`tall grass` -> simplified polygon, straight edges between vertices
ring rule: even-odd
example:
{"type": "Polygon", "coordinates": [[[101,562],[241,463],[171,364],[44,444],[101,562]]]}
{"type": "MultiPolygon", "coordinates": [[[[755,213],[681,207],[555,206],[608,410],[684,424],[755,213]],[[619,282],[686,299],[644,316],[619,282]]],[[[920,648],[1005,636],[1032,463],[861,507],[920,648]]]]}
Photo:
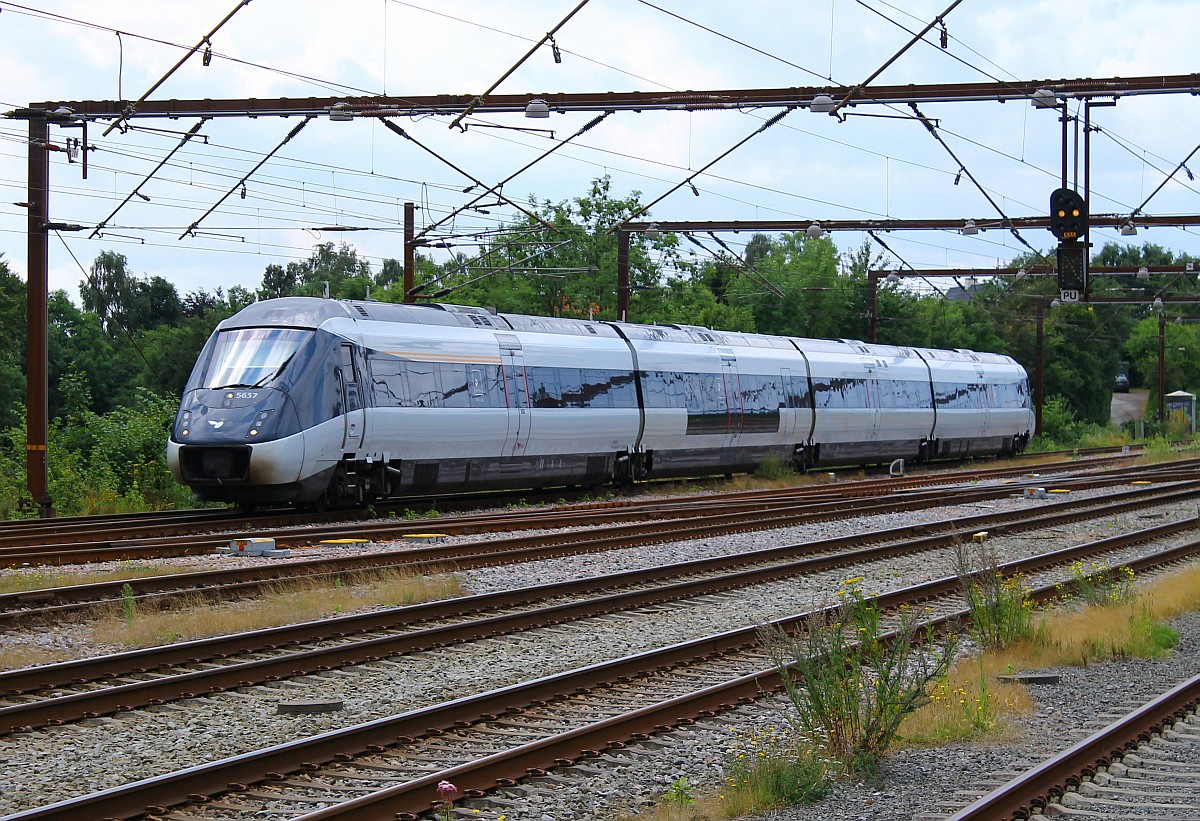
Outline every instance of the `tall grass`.
{"type": "Polygon", "coordinates": [[[974,545],[962,543],[955,544],[955,559],[956,573],[962,585],[969,612],[970,630],[977,643],[982,647],[1001,648],[1021,639],[1032,638],[1032,602],[1021,575],[1006,577],[999,571],[999,564],[994,552],[987,548],[984,535],[974,545]]]}
{"type": "Polygon", "coordinates": [[[217,605],[198,595],[165,611],[136,601],[131,592],[112,604],[98,619],[81,624],[80,631],[91,636],[75,654],[61,649],[44,649],[29,645],[17,646],[0,654],[0,669],[9,669],[94,654],[96,645],[130,649],[268,628],[382,607],[393,607],[462,595],[460,582],[453,575],[413,576],[390,570],[376,574],[349,575],[331,582],[300,580],[281,582],[257,597],[217,605]]]}
{"type": "MultiPolygon", "coordinates": [[[[959,661],[943,676],[930,679],[926,698],[917,697],[918,708],[905,715],[894,740],[907,745],[933,745],[964,741],[1003,740],[1015,734],[1014,718],[1032,711],[1035,705],[1026,688],[1019,684],[996,684],[996,676],[1040,667],[1092,663],[1100,659],[1160,655],[1170,651],[1174,633],[1161,623],[1182,613],[1200,610],[1200,569],[1200,564],[1143,587],[1138,596],[1097,597],[1099,604],[1032,615],[1031,636],[959,661]]],[[[846,771],[842,762],[827,760],[821,735],[809,736],[797,720],[793,725],[735,735],[728,748],[723,780],[716,784],[697,784],[695,803],[682,808],[663,802],[642,814],[617,816],[622,821],[717,821],[765,813],[777,807],[820,799],[829,788],[830,780],[846,771]]],[[[847,689],[858,690],[853,678],[847,678],[847,689]]],[[[842,626],[855,623],[849,615],[842,620],[842,626]]]]}
{"type": "Polygon", "coordinates": [[[177,608],[165,611],[151,611],[140,607],[133,619],[124,618],[124,612],[112,612],[93,625],[93,637],[102,643],[132,648],[248,631],[312,620],[380,607],[393,607],[461,595],[461,588],[456,577],[445,575],[426,577],[386,571],[379,574],[350,575],[332,582],[301,580],[281,582],[259,597],[215,605],[199,597],[177,608]]]}

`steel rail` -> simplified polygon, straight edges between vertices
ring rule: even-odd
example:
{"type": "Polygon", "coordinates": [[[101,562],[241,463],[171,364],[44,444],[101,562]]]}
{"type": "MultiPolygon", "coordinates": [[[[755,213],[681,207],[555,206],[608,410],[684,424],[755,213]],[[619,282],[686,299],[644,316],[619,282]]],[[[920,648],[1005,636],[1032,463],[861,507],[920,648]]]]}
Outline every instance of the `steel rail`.
{"type": "MultiPolygon", "coordinates": [[[[6,816],[5,821],[73,821],[84,816],[111,819],[137,818],[149,812],[165,814],[171,806],[198,801],[264,781],[284,779],[284,773],[313,769],[360,754],[379,752],[391,745],[526,709],[546,700],[588,691],[628,676],[645,675],[664,666],[686,665],[696,659],[742,651],[758,645],[761,627],[749,627],[725,632],[511,686],[210,763],[6,816]]],[[[642,733],[662,732],[699,715],[720,713],[774,691],[781,683],[779,671],[768,669],[680,698],[475,761],[304,816],[309,821],[340,819],[359,821],[411,818],[429,809],[429,784],[448,777],[470,792],[482,794],[489,789],[597,754],[595,750],[622,746],[642,733]],[[625,737],[614,743],[613,735],[625,737]]],[[[880,595],[871,600],[885,610],[951,594],[962,585],[957,577],[947,577],[880,595]]],[[[1136,571],[1160,564],[1175,562],[1190,554],[1175,548],[1127,564],[1136,571]]],[[[768,622],[767,627],[793,631],[814,615],[810,611],[768,622]]],[[[933,625],[949,625],[965,619],[969,612],[962,609],[926,621],[933,625]]],[[[1061,593],[1058,585],[1047,585],[1030,592],[1035,601],[1050,600],[1061,593]]],[[[1010,573],[1008,564],[998,569],[1010,573]]]]}
{"type": "MultiPolygon", "coordinates": [[[[0,673],[0,690],[14,693],[115,676],[113,670],[135,671],[285,646],[316,639],[345,636],[393,627],[398,623],[414,624],[476,611],[513,606],[547,598],[545,592],[576,594],[592,581],[587,579],[413,605],[233,635],[209,638],[0,673]]],[[[1026,511],[992,513],[888,529],[711,558],[606,576],[615,586],[665,578],[669,573],[694,573],[711,572],[745,564],[775,561],[803,554],[848,550],[862,543],[901,540],[934,548],[987,527],[996,537],[1033,528],[1048,527],[1137,509],[1149,503],[1160,504],[1161,488],[1145,488],[1093,500],[1091,507],[1070,502],[1052,503],[1038,509],[1033,517],[1026,511]]],[[[1167,503],[1194,498],[1195,491],[1174,488],[1167,503]]]]}
{"type": "MultiPolygon", "coordinates": [[[[75,517],[52,520],[27,520],[0,526],[0,566],[58,564],[199,554],[210,552],[233,536],[231,524],[238,526],[237,536],[330,537],[345,535],[346,519],[365,518],[365,510],[347,510],[318,514],[281,511],[253,514],[225,510],[217,512],[193,511],[130,517],[75,517]],[[60,538],[69,532],[76,541],[47,544],[43,536],[47,531],[60,538]],[[194,534],[201,527],[227,534],[194,534]],[[316,530],[312,522],[334,522],[316,530]]],[[[780,497],[817,497],[834,494],[849,496],[876,495],[905,488],[928,487],[1016,475],[1029,469],[1012,467],[921,477],[878,479],[826,485],[810,485],[780,490],[750,491],[677,497],[675,504],[713,504],[716,498],[729,500],[780,497]]],[[[547,518],[583,510],[622,508],[643,509],[665,504],[655,499],[623,499],[619,501],[560,506],[543,513],[524,511],[520,515],[487,513],[439,519],[437,529],[451,533],[537,527],[537,517],[547,518]]],[[[1097,467],[1136,458],[1129,455],[1038,466],[1044,470],[1081,466],[1097,467]]],[[[360,531],[373,527],[395,530],[396,522],[390,524],[368,523],[351,526],[360,531]]],[[[398,526],[411,532],[429,526],[410,522],[398,526]]]]}
{"type": "Polygon", "coordinates": [[[1200,676],[1196,676],[1056,755],[948,817],[946,821],[1012,821],[1028,818],[1085,778],[1089,777],[1162,729],[1166,724],[1195,710],[1200,704],[1200,676]]]}
{"type": "MultiPolygon", "coordinates": [[[[452,546],[385,551],[348,557],[336,557],[262,567],[204,571],[31,590],[0,594],[0,625],[39,618],[57,618],[74,611],[115,601],[132,590],[136,601],[146,603],[185,592],[227,597],[296,577],[312,578],[403,567],[417,573],[471,568],[630,547],[657,541],[681,540],[791,526],[837,518],[852,510],[857,516],[921,509],[953,502],[962,504],[1011,495],[1013,485],[964,489],[950,500],[943,491],[901,495],[885,501],[870,499],[866,505],[841,497],[826,503],[763,505],[747,510],[696,517],[696,505],[627,510],[585,511],[585,521],[592,529],[466,543],[452,546]],[[636,524],[615,524],[598,531],[597,524],[631,518],[652,520],[636,524]],[[679,526],[671,520],[681,518],[697,519],[703,523],[679,526]],[[40,602],[56,602],[34,607],[40,602]]],[[[1188,497],[1195,491],[1166,485],[1129,493],[1165,496],[1161,504],[1188,497]]],[[[1075,487],[1106,485],[1126,477],[1102,477],[1077,480],[1075,487]]],[[[1083,503],[1085,507],[1106,503],[1101,500],[1083,503]]],[[[555,513],[559,526],[567,514],[555,513]]],[[[1007,514],[1019,519],[1023,511],[1007,514]]],[[[1173,483],[1184,477],[1171,475],[1173,483]]]]}
{"type": "MultiPolygon", "coordinates": [[[[744,587],[780,579],[944,547],[970,539],[975,526],[957,528],[937,536],[788,561],[781,564],[723,573],[719,576],[671,582],[651,589],[621,592],[539,608],[535,611],[495,616],[257,660],[8,706],[0,708],[0,727],[18,731],[185,698],[302,675],[466,641],[744,587]]],[[[582,580],[395,609],[389,614],[371,614],[364,620],[382,627],[413,623],[411,611],[441,612],[444,617],[468,615],[570,595],[593,595],[602,590],[639,583],[654,582],[794,556],[797,552],[836,551],[843,545],[819,542],[768,549],[761,551],[582,580]]],[[[1194,518],[1164,524],[1011,562],[1014,572],[1027,572],[1199,528],[1200,519],[1194,518]]],[[[0,674],[0,689],[22,692],[21,687],[45,689],[49,680],[64,684],[88,680],[83,671],[116,679],[117,660],[98,658],[0,674]]],[[[1078,519],[1072,513],[1036,517],[999,533],[1051,526],[1078,519]]],[[[300,633],[296,641],[345,636],[345,625],[316,622],[307,626],[318,635],[300,633]]],[[[167,647],[161,651],[186,663],[201,663],[193,646],[167,647]]],[[[246,653],[245,643],[256,640],[251,633],[221,644],[231,653],[246,653]]],[[[156,658],[155,653],[123,654],[125,664],[135,657],[143,668],[156,658]]],[[[861,542],[861,537],[845,537],[841,544],[861,542]]],[[[1091,512],[1091,516],[1108,515],[1112,508],[1091,512]]]]}

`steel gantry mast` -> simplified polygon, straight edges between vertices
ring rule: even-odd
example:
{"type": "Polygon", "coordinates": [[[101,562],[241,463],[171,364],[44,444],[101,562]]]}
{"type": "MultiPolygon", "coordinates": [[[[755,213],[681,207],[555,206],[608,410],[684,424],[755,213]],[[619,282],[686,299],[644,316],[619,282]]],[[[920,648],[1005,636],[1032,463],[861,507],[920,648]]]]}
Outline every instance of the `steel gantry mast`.
{"type": "MultiPolygon", "coordinates": [[[[108,131],[130,121],[149,118],[193,118],[328,117],[335,120],[476,114],[524,114],[531,100],[541,100],[551,113],[731,110],[802,108],[843,119],[856,108],[883,105],[1047,100],[1115,100],[1126,96],[1199,93],[1200,74],[915,85],[820,86],[668,92],[531,93],[477,96],[442,94],[438,95],[240,99],[149,100],[148,93],[132,105],[127,99],[38,102],[6,113],[7,118],[28,121],[27,238],[28,264],[27,485],[43,517],[54,514],[48,487],[47,435],[48,431],[47,333],[48,239],[50,232],[98,227],[60,224],[50,219],[48,151],[56,149],[50,139],[50,125],[75,126],[92,122],[109,123],[108,131]]],[[[628,254],[624,258],[625,291],[618,290],[618,301],[628,300],[628,254]]],[[[406,275],[414,242],[406,232],[406,275]]],[[[618,231],[619,242],[628,245],[629,224],[618,231]]],[[[1139,223],[1154,224],[1153,218],[1138,216],[1139,223]]],[[[927,221],[924,228],[937,228],[936,221],[927,221]]],[[[1093,216],[1093,224],[1105,224],[1093,216]]]]}

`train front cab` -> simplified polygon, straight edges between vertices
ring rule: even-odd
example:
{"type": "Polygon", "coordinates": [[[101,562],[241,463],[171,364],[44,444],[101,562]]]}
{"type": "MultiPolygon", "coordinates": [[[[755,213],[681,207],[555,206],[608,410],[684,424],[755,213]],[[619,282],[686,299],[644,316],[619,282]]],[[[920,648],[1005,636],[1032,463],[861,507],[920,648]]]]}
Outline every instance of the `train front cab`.
{"type": "Polygon", "coordinates": [[[199,501],[233,502],[245,506],[278,502],[306,503],[323,499],[344,452],[362,441],[366,422],[362,397],[361,371],[352,342],[314,327],[220,327],[206,345],[186,387],[168,446],[168,461],[175,479],[189,486],[199,501]]]}

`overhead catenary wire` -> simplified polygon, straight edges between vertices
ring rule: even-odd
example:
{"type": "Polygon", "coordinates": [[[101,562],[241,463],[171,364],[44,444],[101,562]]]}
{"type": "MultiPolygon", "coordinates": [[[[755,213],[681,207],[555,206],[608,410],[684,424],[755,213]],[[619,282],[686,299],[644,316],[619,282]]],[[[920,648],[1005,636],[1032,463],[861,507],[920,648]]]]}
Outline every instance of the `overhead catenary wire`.
{"type": "Polygon", "coordinates": [[[176,153],[180,149],[197,134],[206,121],[202,119],[195,124],[183,137],[180,141],[131,191],[111,213],[97,224],[89,238],[95,238],[114,216],[136,195],[145,196],[140,194],[142,188],[159,170],[163,168],[176,153]]]}
{"type": "MultiPolygon", "coordinates": [[[[496,184],[496,190],[502,190],[503,186],[524,172],[569,143],[575,138],[589,131],[611,115],[613,111],[607,111],[596,117],[583,126],[570,136],[558,142],[552,147],[496,184]]],[[[486,190],[464,205],[453,210],[439,220],[428,225],[416,235],[415,239],[419,239],[435,229],[466,209],[472,207],[492,191],[486,190]]]]}
{"type": "Polygon", "coordinates": [[[919,271],[906,261],[901,255],[897,253],[873,231],[867,231],[868,236],[896,258],[901,264],[918,275],[923,282],[940,295],[943,299],[947,298],[946,293],[941,290],[924,276],[920,276],[919,271]]]}
{"type": "Polygon", "coordinates": [[[828,113],[832,116],[837,116],[839,111],[848,104],[855,95],[879,76],[908,50],[930,30],[961,4],[962,0],[954,0],[951,4],[923,29],[918,33],[914,34],[911,40],[903,46],[862,82],[848,90],[846,94],[841,101],[836,103],[828,113]]]}
{"type": "MultiPolygon", "coordinates": [[[[783,298],[784,294],[780,288],[747,263],[742,255],[738,254],[718,235],[714,232],[708,232],[709,236],[721,246],[730,256],[735,266],[749,279],[763,289],[777,297],[783,298]]],[[[711,252],[690,234],[685,234],[687,238],[703,248],[711,254],[711,252]]]]}
{"type": "Polygon", "coordinates": [[[669,189],[654,200],[642,206],[628,216],[626,220],[632,220],[641,215],[646,213],[655,205],[686,185],[690,185],[694,179],[762,132],[775,125],[794,110],[795,106],[789,106],[762,124],[759,128],[713,159],[708,163],[669,189]]]}
{"type": "Polygon", "coordinates": [[[124,121],[155,91],[194,54],[203,46],[228,22],[243,8],[249,4],[252,0],[239,0],[238,4],[206,35],[194,46],[170,69],[143,94],[137,101],[127,104],[123,109],[119,117],[112,122],[100,136],[106,136],[113,130],[119,128],[124,121]]]}
{"type": "MultiPolygon", "coordinates": [[[[1129,218],[1131,220],[1138,215],[1156,194],[1182,169],[1186,169],[1186,164],[1200,149],[1200,145],[1197,145],[1170,173],[1166,175],[1162,181],[1131,213],[1129,218]]],[[[1189,178],[1192,173],[1189,171],[1189,178]]]]}
{"type": "Polygon", "coordinates": [[[590,0],[581,0],[576,7],[569,12],[566,16],[545,35],[535,43],[533,47],[485,91],[470,102],[464,111],[455,117],[448,127],[453,128],[459,125],[464,118],[470,114],[479,103],[500,85],[510,76],[544,44],[556,33],[578,12],[587,4],[590,0]]]}
{"type": "MultiPolygon", "coordinates": [[[[128,342],[160,384],[166,384],[161,375],[147,357],[144,351],[127,327],[115,315],[110,317],[120,329],[128,342]]],[[[81,263],[62,236],[60,232],[54,231],[63,246],[84,275],[85,280],[97,294],[100,290],[95,280],[94,274],[86,269],[81,263]]],[[[103,317],[103,311],[99,314],[103,317]]]]}
{"type": "Polygon", "coordinates": [[[386,228],[385,228],[381,228],[379,229],[386,230],[386,228]]]}
{"type": "Polygon", "coordinates": [[[539,223],[549,230],[557,232],[557,228],[547,223],[538,216],[504,195],[498,186],[490,186],[417,140],[402,128],[384,117],[379,117],[380,121],[392,132],[412,142],[427,153],[461,174],[476,185],[484,188],[486,193],[490,193],[501,199],[539,223]]]}
{"type": "Polygon", "coordinates": [[[1015,226],[1011,225],[1011,221],[1008,216],[944,140],[938,132],[937,127],[923,114],[915,103],[909,103],[912,109],[926,129],[947,152],[971,182],[983,195],[1000,216],[1015,239],[1031,251],[1037,257],[1043,260],[1042,254],[1027,241],[1023,237],[1015,226]]]}
{"type": "Polygon", "coordinates": [[[195,231],[196,227],[236,190],[259,168],[268,161],[274,153],[285,145],[299,133],[314,118],[311,114],[297,124],[273,150],[267,154],[231,188],[181,235],[178,239],[182,239],[195,231]]]}

